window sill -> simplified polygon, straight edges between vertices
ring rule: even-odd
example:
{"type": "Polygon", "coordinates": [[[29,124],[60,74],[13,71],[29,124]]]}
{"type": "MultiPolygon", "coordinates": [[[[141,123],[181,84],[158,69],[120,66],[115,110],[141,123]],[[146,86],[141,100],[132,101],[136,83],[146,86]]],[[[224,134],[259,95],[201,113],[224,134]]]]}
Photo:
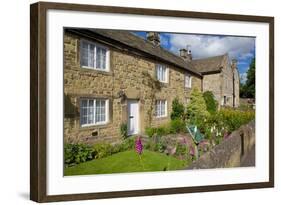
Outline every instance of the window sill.
{"type": "Polygon", "coordinates": [[[163,120],[168,118],[168,116],[166,115],[164,116],[155,116],[155,119],[158,120],[163,120]]]}
{"type": "Polygon", "coordinates": [[[109,126],[110,123],[108,122],[100,124],[85,125],[79,127],[81,128],[78,129],[83,130],[88,130],[100,128],[107,128],[105,127],[109,126]]]}
{"type": "Polygon", "coordinates": [[[110,69],[105,70],[95,69],[90,67],[82,66],[81,66],[79,71],[81,71],[87,73],[99,73],[105,75],[112,75],[112,73],[110,69]]]}

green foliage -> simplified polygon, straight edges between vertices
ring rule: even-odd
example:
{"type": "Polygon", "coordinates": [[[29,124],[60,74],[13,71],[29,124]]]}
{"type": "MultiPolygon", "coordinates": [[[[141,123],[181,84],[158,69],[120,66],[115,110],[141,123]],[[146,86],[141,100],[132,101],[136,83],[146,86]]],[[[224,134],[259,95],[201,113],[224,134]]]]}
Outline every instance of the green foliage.
{"type": "Polygon", "coordinates": [[[155,128],[151,127],[147,127],[145,130],[145,134],[150,137],[158,136],[159,137],[166,135],[170,133],[169,131],[169,127],[167,125],[165,126],[166,125],[155,128]]]}
{"type": "Polygon", "coordinates": [[[212,114],[216,112],[218,107],[218,103],[215,99],[214,95],[211,91],[207,91],[203,93],[203,96],[206,104],[207,110],[210,114],[212,114]]]}
{"type": "Polygon", "coordinates": [[[180,119],[173,119],[175,120],[171,120],[169,127],[169,133],[174,134],[184,132],[186,132],[186,125],[184,121],[180,119]]]}
{"type": "Polygon", "coordinates": [[[65,144],[64,149],[64,161],[66,166],[69,166],[74,164],[78,164],[86,161],[92,159],[92,152],[91,148],[87,145],[83,144],[65,144]]]}
{"type": "Polygon", "coordinates": [[[112,154],[112,145],[111,145],[107,143],[101,143],[93,145],[93,149],[92,147],[93,152],[93,156],[96,160],[97,159],[101,158],[106,157],[112,154]]]}
{"type": "Polygon", "coordinates": [[[255,58],[253,58],[249,67],[249,70],[247,72],[247,79],[245,84],[240,84],[240,97],[247,98],[255,98],[255,58]]]}
{"type": "Polygon", "coordinates": [[[148,127],[145,129],[145,134],[149,137],[151,138],[152,137],[156,134],[156,129],[158,128],[148,127]]]}
{"type": "Polygon", "coordinates": [[[208,128],[206,130],[205,128],[205,133],[209,131],[210,127],[215,127],[216,131],[218,131],[218,135],[222,135],[226,132],[232,132],[237,129],[244,124],[246,124],[255,118],[255,112],[251,110],[243,111],[224,108],[226,109],[222,109],[213,115],[210,116],[204,126],[208,128]],[[220,132],[223,131],[224,133],[220,132]]]}
{"type": "Polygon", "coordinates": [[[185,144],[177,144],[176,151],[175,155],[176,154],[178,156],[187,156],[189,154],[189,150],[187,145],[185,144]]]}
{"type": "Polygon", "coordinates": [[[134,149],[135,145],[135,137],[131,137],[127,138],[128,139],[122,141],[122,142],[119,146],[120,148],[118,152],[130,150],[134,149]]]}
{"type": "Polygon", "coordinates": [[[184,105],[183,104],[179,102],[178,98],[176,97],[172,102],[172,111],[170,117],[172,120],[179,119],[184,119],[185,111],[184,105]]]}
{"type": "Polygon", "coordinates": [[[120,133],[122,138],[125,139],[128,137],[128,133],[127,135],[128,131],[128,127],[126,123],[122,123],[120,126],[120,133]]]}
{"type": "Polygon", "coordinates": [[[171,120],[168,124],[154,128],[152,127],[147,127],[145,130],[145,134],[151,138],[157,136],[157,137],[161,137],[170,134],[174,134],[179,133],[186,132],[186,126],[184,121],[178,118],[177,119],[171,120]]]}
{"type": "Polygon", "coordinates": [[[255,118],[255,112],[253,111],[247,110],[249,111],[242,111],[230,109],[222,109],[219,113],[219,117],[223,122],[223,123],[230,132],[231,132],[237,129],[244,124],[246,124],[255,118]]]}
{"type": "Polygon", "coordinates": [[[187,106],[187,115],[189,122],[189,123],[197,125],[198,127],[202,127],[204,122],[207,118],[209,116],[209,112],[207,111],[207,107],[205,101],[201,92],[196,88],[192,90],[191,95],[190,102],[187,106]]]}
{"type": "Polygon", "coordinates": [[[145,149],[152,151],[163,153],[167,147],[165,143],[161,140],[157,140],[157,141],[150,139],[144,146],[145,149]]]}

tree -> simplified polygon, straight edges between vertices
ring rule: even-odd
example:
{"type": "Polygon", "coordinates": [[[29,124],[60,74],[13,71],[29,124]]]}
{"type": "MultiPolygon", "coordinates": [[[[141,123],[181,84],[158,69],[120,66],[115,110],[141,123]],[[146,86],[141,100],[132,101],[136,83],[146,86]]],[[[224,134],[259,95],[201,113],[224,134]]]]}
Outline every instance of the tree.
{"type": "Polygon", "coordinates": [[[218,107],[218,103],[215,99],[214,95],[211,91],[207,91],[203,93],[203,96],[206,104],[207,110],[210,114],[212,114],[216,112],[218,107]]]}
{"type": "Polygon", "coordinates": [[[191,94],[191,98],[189,103],[187,106],[187,116],[190,123],[198,125],[200,127],[209,115],[205,101],[201,92],[196,88],[192,90],[191,94]]]}
{"type": "Polygon", "coordinates": [[[172,109],[171,116],[170,116],[172,120],[179,119],[184,119],[185,111],[185,109],[183,104],[179,102],[178,98],[176,97],[172,102],[172,109]]]}
{"type": "Polygon", "coordinates": [[[240,96],[242,97],[251,98],[255,98],[255,58],[253,58],[250,64],[249,70],[247,72],[247,79],[244,85],[241,85],[240,83],[240,96]]]}

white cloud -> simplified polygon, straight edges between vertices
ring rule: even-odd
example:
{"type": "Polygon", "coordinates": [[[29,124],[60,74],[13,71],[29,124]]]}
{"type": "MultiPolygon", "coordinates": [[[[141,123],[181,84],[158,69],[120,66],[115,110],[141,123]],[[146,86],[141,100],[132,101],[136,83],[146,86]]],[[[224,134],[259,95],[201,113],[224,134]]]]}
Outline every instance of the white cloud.
{"type": "Polygon", "coordinates": [[[239,58],[237,59],[249,57],[255,46],[255,38],[245,37],[219,36],[203,35],[188,35],[174,34],[170,34],[171,51],[178,54],[179,49],[184,48],[188,45],[190,46],[192,53],[194,58],[203,58],[218,55],[222,55],[228,53],[231,58],[239,58]]]}

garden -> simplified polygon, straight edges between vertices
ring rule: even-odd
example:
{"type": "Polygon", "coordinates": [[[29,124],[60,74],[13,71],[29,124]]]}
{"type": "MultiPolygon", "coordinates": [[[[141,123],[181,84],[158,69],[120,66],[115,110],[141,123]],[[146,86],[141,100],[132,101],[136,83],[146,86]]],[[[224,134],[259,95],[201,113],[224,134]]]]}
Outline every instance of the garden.
{"type": "Polygon", "coordinates": [[[92,145],[82,144],[66,144],[64,147],[65,175],[84,175],[97,174],[120,173],[133,172],[178,170],[186,168],[194,161],[230,136],[231,132],[239,128],[241,125],[246,124],[255,118],[255,113],[253,109],[225,108],[218,109],[218,104],[214,97],[213,93],[209,91],[203,93],[196,89],[192,89],[190,101],[186,107],[176,97],[172,103],[172,111],[170,117],[171,119],[169,123],[158,127],[147,127],[145,130],[145,135],[139,136],[127,136],[126,131],[126,124],[120,125],[120,134],[123,138],[121,142],[116,144],[102,143],[92,145]]]}

